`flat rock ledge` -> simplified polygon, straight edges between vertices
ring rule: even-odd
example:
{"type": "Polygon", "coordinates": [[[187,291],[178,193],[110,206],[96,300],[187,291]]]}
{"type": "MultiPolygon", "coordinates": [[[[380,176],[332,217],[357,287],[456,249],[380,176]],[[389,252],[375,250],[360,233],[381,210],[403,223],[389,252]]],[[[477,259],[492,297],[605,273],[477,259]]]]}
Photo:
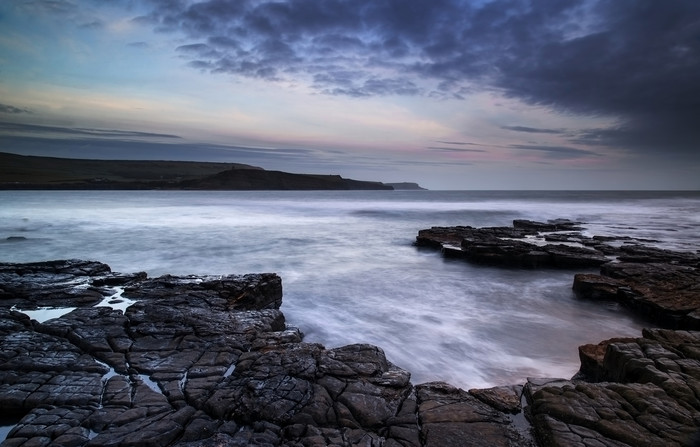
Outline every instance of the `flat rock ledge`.
{"type": "Polygon", "coordinates": [[[521,268],[556,268],[581,269],[600,268],[600,274],[580,273],[574,276],[573,289],[579,298],[586,299],[616,301],[663,328],[700,330],[700,257],[697,253],[666,250],[652,246],[655,241],[637,239],[627,236],[586,236],[582,234],[583,223],[560,219],[547,222],[515,220],[512,227],[496,227],[474,228],[469,226],[435,227],[419,231],[415,245],[441,249],[444,256],[459,258],[476,263],[521,268]]]}
{"type": "Polygon", "coordinates": [[[413,386],[408,373],[389,362],[379,347],[358,344],[332,349],[305,342],[299,329],[287,326],[280,308],[282,297],[281,279],[275,274],[147,277],[144,273],[118,274],[99,262],[70,260],[27,264],[0,264],[0,424],[10,431],[1,446],[436,446],[694,446],[700,418],[700,332],[646,329],[640,338],[612,340],[579,348],[583,367],[574,379],[529,379],[526,384],[465,391],[440,381],[413,386]],[[44,320],[41,312],[67,312],[60,317],[44,320]]]}

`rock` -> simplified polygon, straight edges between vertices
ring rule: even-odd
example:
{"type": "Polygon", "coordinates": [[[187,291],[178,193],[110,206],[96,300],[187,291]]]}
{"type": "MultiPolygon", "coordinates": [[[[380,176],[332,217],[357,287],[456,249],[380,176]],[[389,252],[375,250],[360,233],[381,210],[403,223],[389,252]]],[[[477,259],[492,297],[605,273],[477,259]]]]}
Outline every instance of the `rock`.
{"type": "Polygon", "coordinates": [[[444,257],[459,258],[482,264],[526,268],[553,268],[581,269],[600,266],[601,275],[585,273],[577,274],[574,279],[573,289],[578,298],[617,301],[653,322],[669,328],[688,329],[700,329],[700,258],[696,253],[674,251],[643,245],[640,240],[625,236],[585,236],[577,232],[582,229],[581,224],[563,220],[550,221],[546,223],[524,220],[515,220],[512,227],[496,227],[474,228],[469,226],[437,227],[420,230],[415,245],[442,249],[444,257]],[[613,244],[620,241],[626,242],[619,246],[613,244]]]}
{"type": "Polygon", "coordinates": [[[656,329],[643,331],[643,337],[632,339],[614,339],[580,348],[588,360],[583,362],[579,380],[539,384],[529,382],[524,389],[529,403],[526,410],[534,426],[541,445],[581,445],[632,446],[644,445],[689,446],[697,445],[700,422],[700,402],[697,391],[700,383],[700,333],[656,329]]]}
{"type": "Polygon", "coordinates": [[[612,343],[625,343],[635,340],[630,338],[615,338],[603,341],[597,344],[590,344],[579,346],[579,356],[581,364],[580,370],[575,377],[595,382],[602,381],[606,374],[603,366],[603,362],[608,345],[612,343]]]}
{"type": "Polygon", "coordinates": [[[573,222],[566,219],[561,219],[551,220],[545,223],[529,220],[517,219],[513,221],[513,227],[527,230],[537,232],[572,231],[577,231],[582,230],[581,223],[579,222],[573,222]]]}
{"type": "Polygon", "coordinates": [[[104,264],[80,261],[54,261],[30,264],[0,264],[0,407],[19,421],[7,438],[6,445],[144,446],[257,445],[306,446],[310,445],[369,446],[483,445],[528,445],[509,417],[498,408],[513,411],[512,395],[485,391],[481,400],[447,385],[414,387],[408,372],[392,364],[379,347],[363,344],[327,349],[317,344],[305,343],[299,329],[287,327],[280,307],[282,296],[281,278],[273,274],[210,276],[166,276],[150,279],[144,273],[116,274],[104,264]],[[32,320],[21,311],[41,306],[73,308],[61,317],[42,321],[32,320]],[[94,305],[120,291],[122,298],[134,300],[125,311],[94,305]]]}
{"type": "Polygon", "coordinates": [[[580,298],[615,300],[630,308],[654,322],[669,328],[689,329],[700,330],[700,270],[696,267],[667,262],[659,263],[618,262],[605,264],[601,268],[601,275],[581,274],[575,276],[573,290],[580,298]]]}
{"type": "MultiPolygon", "coordinates": [[[[582,366],[575,379],[529,379],[526,385],[509,385],[467,392],[439,381],[413,386],[408,372],[391,363],[380,348],[364,343],[328,349],[319,344],[305,343],[301,331],[287,326],[281,310],[282,280],[275,274],[163,277],[151,279],[140,273],[127,275],[112,272],[106,265],[77,260],[29,264],[0,264],[0,290],[17,292],[0,294],[0,409],[17,421],[3,445],[144,446],[209,446],[228,445],[425,447],[430,446],[527,446],[580,445],[584,446],[693,445],[700,420],[700,332],[648,329],[639,338],[613,339],[579,348],[582,366]],[[76,308],[63,316],[41,322],[20,312],[38,304],[76,308]],[[136,301],[124,311],[95,306],[97,299],[119,292],[136,301]],[[520,396],[525,395],[528,405],[522,410],[520,396]],[[524,415],[533,423],[535,439],[524,415]]],[[[666,264],[649,277],[649,293],[695,269],[690,265],[666,264]]],[[[607,288],[618,285],[649,273],[641,267],[621,263],[612,281],[601,281],[607,288]]],[[[511,232],[491,229],[491,235],[511,232]]]]}
{"type": "Polygon", "coordinates": [[[617,300],[619,288],[627,285],[623,282],[615,279],[593,274],[575,274],[572,288],[578,297],[581,298],[596,300],[617,300]]]}
{"type": "Polygon", "coordinates": [[[19,242],[27,240],[27,238],[23,236],[10,236],[5,239],[6,242],[19,242]]]}
{"type": "Polygon", "coordinates": [[[658,248],[635,243],[621,246],[620,248],[621,254],[617,257],[621,262],[642,263],[665,263],[700,267],[700,257],[693,253],[689,252],[681,252],[663,249],[658,248]]]}
{"type": "Polygon", "coordinates": [[[487,389],[470,389],[469,393],[478,399],[497,409],[502,412],[515,414],[520,413],[522,409],[521,405],[522,385],[514,385],[512,386],[500,386],[487,389]]]}
{"type": "Polygon", "coordinates": [[[572,268],[598,266],[610,260],[601,250],[568,244],[545,244],[545,237],[556,240],[551,231],[567,231],[565,240],[569,242],[575,236],[569,231],[581,229],[578,223],[566,221],[553,221],[545,223],[515,219],[513,227],[493,227],[475,228],[467,226],[445,227],[434,227],[430,229],[420,230],[416,240],[416,245],[441,249],[445,256],[462,258],[475,263],[527,268],[572,268]]]}
{"type": "Polygon", "coordinates": [[[521,446],[535,446],[533,440],[517,431],[505,415],[460,389],[441,382],[433,382],[416,387],[424,443],[426,447],[439,446],[443,447],[456,446],[506,446],[510,447],[521,446]]]}

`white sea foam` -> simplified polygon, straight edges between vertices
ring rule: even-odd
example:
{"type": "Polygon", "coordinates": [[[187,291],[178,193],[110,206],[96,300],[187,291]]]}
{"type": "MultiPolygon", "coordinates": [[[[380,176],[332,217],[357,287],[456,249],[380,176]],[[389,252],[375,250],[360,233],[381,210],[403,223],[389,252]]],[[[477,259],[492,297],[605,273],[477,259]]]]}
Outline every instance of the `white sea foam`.
{"type": "Polygon", "coordinates": [[[282,309],[289,323],[302,329],[308,341],[335,347],[352,343],[371,343],[382,347],[392,362],[411,371],[414,383],[443,379],[464,388],[489,386],[523,380],[528,376],[572,376],[578,368],[577,346],[615,336],[638,336],[643,323],[618,306],[577,300],[570,291],[574,272],[555,270],[540,271],[490,268],[442,258],[438,252],[412,246],[419,229],[455,225],[487,226],[510,225],[513,219],[541,220],[563,218],[585,221],[588,235],[625,235],[658,240],[660,246],[693,251],[700,249],[700,193],[639,193],[374,191],[324,192],[66,191],[1,191],[0,239],[19,234],[28,239],[3,246],[3,261],[18,262],[73,258],[94,259],[108,263],[113,270],[127,273],[145,270],[152,276],[163,274],[214,274],[277,272],[283,279],[284,297],[282,309]]]}

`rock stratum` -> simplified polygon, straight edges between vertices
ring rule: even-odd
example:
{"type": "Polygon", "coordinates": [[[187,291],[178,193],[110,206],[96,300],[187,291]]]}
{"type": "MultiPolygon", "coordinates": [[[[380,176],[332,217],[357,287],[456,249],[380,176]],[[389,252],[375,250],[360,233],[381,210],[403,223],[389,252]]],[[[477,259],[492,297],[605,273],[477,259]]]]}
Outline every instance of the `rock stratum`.
{"type": "Polygon", "coordinates": [[[700,423],[700,332],[651,329],[634,339],[618,339],[580,347],[581,370],[574,379],[529,379],[528,383],[465,391],[442,382],[412,385],[409,372],[392,364],[379,347],[358,344],[332,349],[303,341],[301,330],[287,325],[281,311],[282,283],[276,274],[147,277],[145,273],[119,274],[100,262],[71,260],[24,264],[0,264],[0,421],[10,429],[3,446],[436,446],[693,446],[700,423]],[[46,321],[32,311],[50,308],[66,314],[46,321]]]}

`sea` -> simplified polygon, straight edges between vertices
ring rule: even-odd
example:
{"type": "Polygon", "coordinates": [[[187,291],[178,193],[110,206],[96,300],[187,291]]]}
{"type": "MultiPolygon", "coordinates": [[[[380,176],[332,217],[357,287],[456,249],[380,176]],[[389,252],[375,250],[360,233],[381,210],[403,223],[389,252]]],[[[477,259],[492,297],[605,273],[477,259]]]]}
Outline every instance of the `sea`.
{"type": "Polygon", "coordinates": [[[628,236],[655,240],[653,246],[693,252],[700,250],[700,192],[457,191],[0,191],[0,262],[27,262],[75,258],[107,262],[115,272],[146,272],[152,277],[167,274],[216,275],[273,272],[281,275],[284,293],[282,309],[288,325],[300,328],[306,341],[332,348],[355,343],[368,343],[382,347],[389,361],[411,372],[413,384],[442,380],[464,389],[522,383],[529,377],[572,377],[579,368],[577,346],[619,336],[640,336],[642,328],[653,326],[614,302],[594,302],[575,298],[571,289],[574,273],[587,270],[530,270],[484,266],[442,257],[439,251],[413,245],[419,230],[436,226],[509,226],[514,219],[547,220],[561,218],[584,222],[585,234],[628,236]]]}

